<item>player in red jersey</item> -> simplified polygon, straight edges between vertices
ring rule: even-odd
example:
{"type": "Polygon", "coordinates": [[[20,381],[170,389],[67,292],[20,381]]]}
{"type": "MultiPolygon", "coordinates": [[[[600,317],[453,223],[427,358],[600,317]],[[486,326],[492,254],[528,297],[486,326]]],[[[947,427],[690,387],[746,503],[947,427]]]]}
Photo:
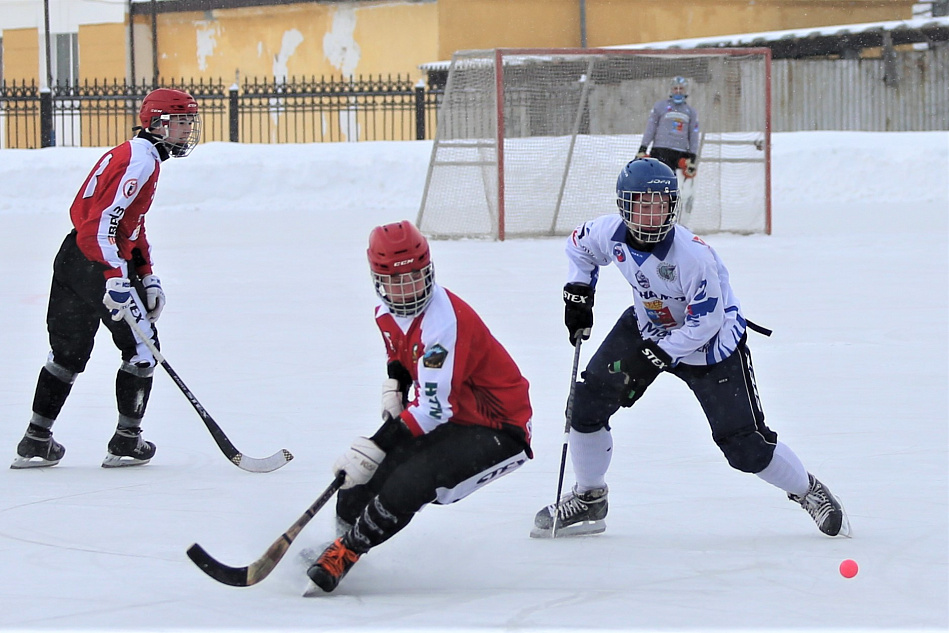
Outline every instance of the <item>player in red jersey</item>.
{"type": "Polygon", "coordinates": [[[106,324],[123,359],[116,378],[118,424],[102,466],[107,467],[146,464],[155,454],[155,445],[141,438],[141,422],[148,400],[156,361],[145,345],[137,339],[123,319],[125,311],[144,316],[140,324],[158,346],[157,328],[153,327],[166,302],[159,278],[153,273],[151,253],[144,222],[157,186],[161,162],[170,157],[186,157],[201,138],[197,103],[188,93],[170,89],[155,89],[144,98],[139,114],[141,124],[135,137],[103,154],[81,186],[69,211],[73,226],[55,258],[47,315],[51,352],[39,375],[32,407],[32,416],[11,468],[50,467],[60,462],[66,449],[52,438],[52,429],[76,378],[86,367],[100,322],[106,324]]]}
{"type": "Polygon", "coordinates": [[[435,282],[429,247],[425,237],[408,221],[376,227],[370,234],[368,256],[375,289],[381,300],[374,313],[386,347],[389,378],[383,383],[383,424],[371,438],[359,437],[333,467],[334,473],[345,472],[346,478],[337,500],[337,538],[308,570],[308,575],[323,591],[332,591],[361,555],[398,533],[426,503],[450,504],[523,465],[531,456],[531,411],[527,382],[510,356],[468,304],[435,282]]]}

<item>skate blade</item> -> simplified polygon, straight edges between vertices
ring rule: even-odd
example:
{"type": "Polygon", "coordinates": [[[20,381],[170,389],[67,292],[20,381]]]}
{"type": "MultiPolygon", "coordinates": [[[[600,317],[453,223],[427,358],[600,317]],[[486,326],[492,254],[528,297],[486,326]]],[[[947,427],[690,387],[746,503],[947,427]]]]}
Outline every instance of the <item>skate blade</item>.
{"type": "Polygon", "coordinates": [[[20,469],[41,468],[54,466],[59,463],[60,460],[47,460],[40,457],[34,457],[26,458],[18,456],[9,467],[12,469],[20,469]]]}
{"type": "Polygon", "coordinates": [[[104,468],[114,468],[144,465],[150,463],[150,458],[142,460],[126,456],[118,456],[107,454],[101,465],[104,468]]]}
{"type": "Polygon", "coordinates": [[[843,507],[843,503],[839,497],[836,499],[841,506],[842,520],[840,529],[836,537],[852,538],[852,534],[851,527],[848,515],[843,507]]]}
{"type": "MultiPolygon", "coordinates": [[[[592,535],[603,533],[606,529],[605,519],[595,521],[587,521],[559,528],[553,538],[561,538],[592,535]]],[[[535,526],[530,533],[530,538],[552,538],[552,529],[543,529],[535,526]]]]}
{"type": "Polygon", "coordinates": [[[321,588],[311,581],[310,581],[308,586],[301,597],[308,598],[320,597],[328,595],[327,592],[323,591],[321,588]]]}

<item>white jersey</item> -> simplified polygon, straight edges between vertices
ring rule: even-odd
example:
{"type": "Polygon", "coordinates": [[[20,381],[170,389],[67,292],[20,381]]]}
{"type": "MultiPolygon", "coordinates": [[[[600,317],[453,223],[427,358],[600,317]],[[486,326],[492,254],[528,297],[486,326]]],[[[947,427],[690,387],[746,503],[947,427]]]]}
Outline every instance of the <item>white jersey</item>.
{"type": "Polygon", "coordinates": [[[654,341],[672,357],[674,364],[707,365],[718,363],[733,354],[745,332],[746,322],[742,315],[739,303],[730,286],[728,272],[715,251],[684,227],[678,225],[650,252],[635,251],[626,242],[627,230],[621,215],[600,216],[579,226],[567,240],[566,251],[569,263],[568,282],[584,283],[595,287],[600,267],[614,263],[632,287],[637,320],[642,336],[654,341]]]}

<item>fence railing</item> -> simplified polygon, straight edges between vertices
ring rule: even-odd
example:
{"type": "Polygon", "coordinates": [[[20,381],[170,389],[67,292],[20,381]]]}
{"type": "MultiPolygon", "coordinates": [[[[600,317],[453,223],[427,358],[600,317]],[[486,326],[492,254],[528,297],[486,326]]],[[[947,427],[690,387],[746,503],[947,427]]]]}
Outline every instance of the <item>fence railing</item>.
{"type": "MultiPolygon", "coordinates": [[[[245,80],[242,85],[225,85],[224,81],[198,82],[170,81],[160,85],[187,91],[198,101],[202,122],[202,140],[254,143],[297,143],[381,140],[420,140],[433,138],[438,104],[443,90],[413,83],[409,77],[382,77],[291,79],[285,82],[269,80],[245,80]]],[[[112,146],[129,138],[133,126],[138,125],[137,114],[142,98],[153,89],[152,85],[94,81],[80,84],[57,84],[43,91],[34,83],[0,83],[0,148],[32,148],[54,146],[112,146]]]]}

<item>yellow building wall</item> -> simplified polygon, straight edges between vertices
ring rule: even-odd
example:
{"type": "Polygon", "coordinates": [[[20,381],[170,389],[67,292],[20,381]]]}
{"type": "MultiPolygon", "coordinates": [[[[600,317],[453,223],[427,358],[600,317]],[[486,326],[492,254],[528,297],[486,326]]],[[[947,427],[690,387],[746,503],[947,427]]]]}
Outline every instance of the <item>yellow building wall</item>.
{"type": "Polygon", "coordinates": [[[2,31],[3,43],[3,76],[8,85],[13,82],[20,83],[34,81],[38,84],[41,83],[40,66],[40,47],[39,33],[36,28],[25,28],[23,29],[7,29],[2,31]]]}
{"type": "Polygon", "coordinates": [[[436,3],[404,4],[334,5],[309,3],[304,4],[211,11],[209,16],[204,13],[160,14],[158,19],[159,71],[164,78],[191,77],[232,81],[236,77],[278,78],[393,74],[410,72],[421,78],[417,65],[435,58],[437,37],[436,3]]]}
{"type": "Polygon", "coordinates": [[[79,80],[97,81],[124,81],[127,75],[128,41],[127,26],[123,23],[80,25],[78,32],[79,62],[79,80]]]}
{"type": "MultiPolygon", "coordinates": [[[[158,67],[163,82],[194,79],[243,86],[244,81],[301,81],[398,75],[414,82],[426,76],[417,66],[437,58],[437,3],[382,3],[336,4],[311,3],[158,15],[157,25],[158,67]]],[[[241,138],[253,142],[312,142],[326,139],[353,140],[367,137],[367,126],[394,130],[396,138],[414,138],[414,109],[406,108],[365,120],[366,98],[341,93],[321,98],[321,110],[296,108],[296,98],[290,95],[276,103],[259,103],[255,114],[245,116],[240,123],[241,138]]],[[[205,140],[225,140],[225,126],[206,127],[205,140]]],[[[150,27],[150,18],[139,16],[135,23],[150,27]]],[[[151,69],[135,68],[138,75],[150,76],[151,69]]],[[[152,46],[150,40],[140,45],[152,46]]]]}
{"type": "MultiPolygon", "coordinates": [[[[107,24],[81,25],[78,32],[79,60],[79,82],[98,86],[125,85],[127,76],[128,29],[124,23],[107,24]]],[[[127,112],[127,99],[99,99],[82,102],[82,108],[78,116],[78,129],[73,120],[73,134],[78,130],[81,146],[106,146],[118,144],[131,136],[131,128],[137,124],[134,116],[117,117],[116,113],[127,112]]],[[[109,88],[102,88],[100,94],[110,94],[109,88]]]]}
{"type": "MultiPolygon", "coordinates": [[[[42,83],[39,68],[39,47],[38,30],[33,27],[23,29],[7,29],[2,32],[3,42],[3,77],[6,85],[32,85],[38,91],[42,83]]],[[[3,136],[5,146],[10,148],[29,149],[40,147],[40,119],[38,101],[26,102],[15,100],[8,100],[4,106],[5,111],[3,136]]]]}
{"type": "Polygon", "coordinates": [[[439,41],[438,60],[448,60],[456,50],[475,49],[534,47],[576,47],[580,45],[580,19],[579,2],[575,0],[439,0],[439,13],[438,17],[439,41]]]}

